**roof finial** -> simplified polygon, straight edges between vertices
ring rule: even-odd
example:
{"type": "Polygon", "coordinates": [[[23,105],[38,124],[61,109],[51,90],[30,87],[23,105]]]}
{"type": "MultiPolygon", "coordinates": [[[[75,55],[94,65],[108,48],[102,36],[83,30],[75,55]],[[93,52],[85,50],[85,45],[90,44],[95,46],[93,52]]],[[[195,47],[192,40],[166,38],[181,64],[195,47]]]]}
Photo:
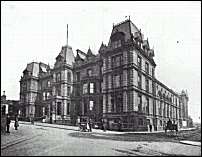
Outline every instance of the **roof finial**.
{"type": "Polygon", "coordinates": [[[129,17],[129,22],[130,20],[130,15],[129,17]]]}
{"type": "Polygon", "coordinates": [[[5,91],[3,91],[3,95],[5,95],[5,91]]]}

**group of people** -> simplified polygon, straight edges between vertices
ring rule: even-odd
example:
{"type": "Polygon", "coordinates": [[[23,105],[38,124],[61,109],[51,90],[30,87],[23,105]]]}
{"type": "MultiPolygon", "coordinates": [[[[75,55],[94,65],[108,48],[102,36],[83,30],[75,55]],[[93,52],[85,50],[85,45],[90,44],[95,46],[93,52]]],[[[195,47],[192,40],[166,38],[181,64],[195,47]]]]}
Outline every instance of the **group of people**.
{"type": "MultiPolygon", "coordinates": [[[[6,132],[9,133],[10,133],[10,127],[11,119],[9,115],[7,115],[6,120],[6,132]]],[[[14,124],[15,131],[16,130],[18,130],[19,124],[18,119],[18,115],[15,115],[14,124]]]]}
{"type": "MultiPolygon", "coordinates": [[[[79,127],[80,132],[81,131],[83,131],[92,132],[93,124],[92,119],[88,118],[86,121],[87,122],[80,122],[80,118],[79,117],[77,122],[79,127]]],[[[105,132],[107,129],[107,122],[106,121],[102,119],[100,123],[101,127],[101,129],[105,132]]]]}
{"type": "Polygon", "coordinates": [[[87,119],[87,122],[83,123],[80,122],[80,118],[78,118],[78,123],[77,121],[79,128],[79,130],[82,131],[92,132],[92,124],[91,119],[87,119]]]}

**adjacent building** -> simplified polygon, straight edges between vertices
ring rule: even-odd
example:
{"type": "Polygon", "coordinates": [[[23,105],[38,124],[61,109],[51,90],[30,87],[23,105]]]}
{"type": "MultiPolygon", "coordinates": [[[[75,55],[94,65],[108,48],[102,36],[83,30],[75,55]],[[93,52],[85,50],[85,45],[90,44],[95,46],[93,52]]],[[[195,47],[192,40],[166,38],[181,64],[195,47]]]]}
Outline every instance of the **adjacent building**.
{"type": "Polygon", "coordinates": [[[5,132],[6,130],[6,116],[8,115],[12,118],[10,119],[14,119],[14,116],[18,114],[19,114],[19,101],[17,100],[8,100],[5,94],[5,91],[3,91],[3,95],[1,95],[1,132],[5,132]]]}
{"type": "Polygon", "coordinates": [[[75,58],[71,47],[68,44],[68,35],[67,38],[67,45],[62,47],[61,51],[57,57],[53,68],[46,64],[33,62],[27,65],[20,80],[20,104],[22,107],[22,115],[28,117],[32,116],[37,117],[46,116],[47,122],[53,123],[62,123],[75,125],[78,118],[90,117],[95,123],[103,119],[107,120],[109,129],[117,129],[117,124],[121,122],[123,130],[148,130],[148,126],[151,124],[154,130],[160,130],[164,129],[166,122],[170,119],[181,127],[188,121],[188,95],[183,91],[179,94],[166,86],[156,78],[155,73],[156,64],[154,60],[154,49],[150,48],[148,38],[144,40],[144,35],[129,18],[126,20],[113,26],[109,41],[107,45],[102,42],[98,53],[93,53],[90,47],[86,53],[81,50],[77,49],[75,58]]]}

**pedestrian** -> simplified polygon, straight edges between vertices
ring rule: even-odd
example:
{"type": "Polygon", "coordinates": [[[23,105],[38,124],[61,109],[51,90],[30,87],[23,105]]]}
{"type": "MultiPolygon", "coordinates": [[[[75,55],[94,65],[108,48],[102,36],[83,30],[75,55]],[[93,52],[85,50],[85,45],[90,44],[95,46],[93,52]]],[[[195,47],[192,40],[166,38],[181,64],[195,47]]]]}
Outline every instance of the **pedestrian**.
{"type": "Polygon", "coordinates": [[[10,126],[11,120],[9,115],[7,115],[6,123],[7,127],[7,133],[10,133],[9,128],[10,130],[10,126]]]}
{"type": "Polygon", "coordinates": [[[89,121],[89,131],[92,132],[92,122],[90,118],[89,121]]]}
{"type": "Polygon", "coordinates": [[[152,131],[152,125],[151,124],[149,125],[150,131],[151,133],[152,131]]]}
{"type": "Polygon", "coordinates": [[[105,132],[107,128],[107,123],[104,118],[103,123],[103,131],[105,132]]]}
{"type": "Polygon", "coordinates": [[[87,131],[89,132],[90,131],[89,122],[87,122],[86,125],[87,131]]]}
{"type": "Polygon", "coordinates": [[[78,127],[81,132],[82,128],[81,130],[80,120],[80,117],[78,117],[77,120],[78,127]]]}
{"type": "Polygon", "coordinates": [[[118,130],[121,131],[122,131],[122,127],[121,120],[119,120],[118,123],[118,130]]]}
{"type": "Polygon", "coordinates": [[[15,123],[14,124],[15,130],[18,130],[19,124],[18,119],[18,115],[16,115],[15,118],[15,123]]]}

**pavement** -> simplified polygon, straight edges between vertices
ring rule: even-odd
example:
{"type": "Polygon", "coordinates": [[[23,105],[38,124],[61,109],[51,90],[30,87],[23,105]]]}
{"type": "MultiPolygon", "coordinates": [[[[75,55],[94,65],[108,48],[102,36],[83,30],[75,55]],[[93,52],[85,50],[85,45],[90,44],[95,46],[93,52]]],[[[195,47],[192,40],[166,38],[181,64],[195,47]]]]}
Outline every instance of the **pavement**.
{"type": "MultiPolygon", "coordinates": [[[[114,134],[124,134],[128,133],[141,134],[152,134],[156,133],[165,132],[164,130],[156,131],[151,131],[153,132],[147,131],[135,131],[125,132],[127,131],[121,132],[108,130],[104,132],[103,130],[99,129],[93,129],[93,132],[99,133],[114,134]]],[[[79,130],[78,126],[61,125],[57,124],[52,124],[39,122],[35,122],[34,125],[36,125],[37,126],[50,127],[54,128],[63,129],[70,130],[79,131],[79,130]]],[[[188,130],[193,130],[196,128],[180,128],[179,131],[188,130]]],[[[31,125],[33,125],[33,124],[32,124],[29,122],[20,121],[19,123],[31,125]]],[[[169,133],[169,130],[168,131],[169,133]]]]}
{"type": "Polygon", "coordinates": [[[191,141],[183,140],[185,141],[180,141],[180,143],[191,145],[196,146],[200,146],[201,148],[201,142],[191,141]]]}

